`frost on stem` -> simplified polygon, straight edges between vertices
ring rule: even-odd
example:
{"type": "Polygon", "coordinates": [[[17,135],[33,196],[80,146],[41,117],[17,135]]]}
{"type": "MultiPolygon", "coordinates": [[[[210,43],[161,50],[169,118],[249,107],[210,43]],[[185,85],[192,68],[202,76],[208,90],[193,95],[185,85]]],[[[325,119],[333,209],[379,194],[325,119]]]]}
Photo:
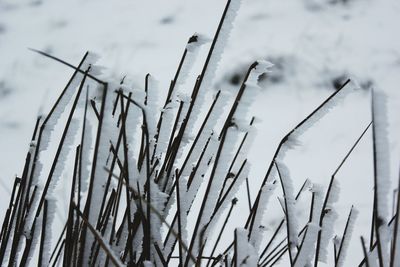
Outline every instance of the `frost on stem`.
{"type": "MultiPolygon", "coordinates": [[[[179,72],[177,73],[173,82],[174,87],[171,95],[169,100],[175,100],[181,96],[186,94],[182,87],[186,82],[197,58],[199,50],[202,46],[210,41],[207,37],[201,34],[196,33],[191,37],[190,37],[188,42],[185,48],[184,57],[181,65],[178,69],[179,72]]],[[[171,104],[166,104],[169,105],[171,104]]]]}
{"type": "Polygon", "coordinates": [[[296,142],[302,134],[312,127],[327,114],[338,105],[343,102],[346,97],[360,89],[358,85],[353,82],[349,81],[349,82],[345,84],[343,88],[342,88],[330,97],[322,104],[311,114],[304,120],[292,131],[289,138],[296,142]]]}
{"type": "Polygon", "coordinates": [[[277,181],[274,181],[270,183],[266,183],[262,188],[260,199],[260,202],[259,211],[256,215],[255,219],[254,220],[254,224],[253,229],[250,236],[250,242],[254,247],[257,251],[258,250],[264,234],[262,222],[268,206],[269,201],[275,190],[277,186],[277,181]]]}
{"type": "Polygon", "coordinates": [[[378,231],[378,246],[380,259],[384,266],[389,266],[390,237],[386,226],[388,222],[389,214],[388,197],[390,194],[390,187],[391,183],[390,174],[390,153],[388,137],[387,104],[387,98],[383,91],[372,90],[372,106],[373,128],[374,169],[375,175],[375,204],[376,210],[374,215],[376,216],[376,231],[378,231]]]}
{"type": "Polygon", "coordinates": [[[287,230],[288,245],[290,252],[292,258],[295,254],[295,248],[299,245],[298,238],[299,231],[298,228],[298,222],[296,212],[296,202],[292,180],[289,170],[283,162],[276,160],[276,166],[281,183],[284,198],[285,206],[286,226],[287,230]]]}
{"type": "Polygon", "coordinates": [[[358,215],[358,210],[352,207],[346,225],[345,229],[344,234],[341,239],[341,241],[339,249],[339,253],[337,256],[337,266],[345,266],[344,264],[347,254],[350,242],[355,225],[356,220],[358,215]]]}
{"type": "Polygon", "coordinates": [[[193,130],[199,114],[201,114],[201,109],[204,103],[205,97],[207,93],[211,88],[214,80],[216,71],[224,49],[229,38],[231,30],[232,30],[234,21],[241,4],[241,0],[229,0],[225,8],[224,14],[217,29],[201,74],[200,77],[198,92],[194,105],[192,113],[188,122],[188,129],[193,130]]]}
{"type": "Polygon", "coordinates": [[[313,197],[313,202],[310,221],[308,222],[304,238],[299,248],[299,250],[296,256],[294,266],[311,266],[311,262],[315,254],[315,247],[320,229],[319,221],[322,207],[323,203],[323,191],[321,186],[313,183],[311,190],[313,197]]]}
{"type": "Polygon", "coordinates": [[[326,263],[328,259],[328,253],[329,255],[328,247],[329,243],[332,239],[334,234],[334,228],[335,222],[338,217],[338,215],[333,205],[338,200],[339,196],[340,188],[336,179],[332,183],[330,194],[328,197],[327,203],[324,210],[322,211],[323,213],[321,228],[321,234],[319,256],[319,261],[326,263]]]}
{"type": "Polygon", "coordinates": [[[235,231],[235,245],[234,243],[235,249],[235,266],[241,266],[246,267],[257,266],[257,263],[258,257],[256,249],[249,243],[248,238],[248,232],[246,229],[238,228],[235,231]]]}
{"type": "MultiPolygon", "coordinates": [[[[98,126],[97,133],[95,149],[94,157],[92,161],[92,168],[89,189],[88,200],[86,203],[85,209],[88,213],[88,220],[92,225],[96,225],[102,201],[102,196],[103,196],[108,176],[108,172],[104,168],[104,162],[106,164],[109,153],[110,140],[114,140],[115,133],[112,115],[112,102],[113,98],[112,89],[108,87],[100,86],[103,94],[104,99],[101,108],[101,122],[98,126]],[[88,205],[88,204],[90,204],[90,209],[88,205]]],[[[93,235],[89,234],[85,242],[84,259],[89,259],[89,255],[91,248],[91,244],[94,239],[93,235]]]]}

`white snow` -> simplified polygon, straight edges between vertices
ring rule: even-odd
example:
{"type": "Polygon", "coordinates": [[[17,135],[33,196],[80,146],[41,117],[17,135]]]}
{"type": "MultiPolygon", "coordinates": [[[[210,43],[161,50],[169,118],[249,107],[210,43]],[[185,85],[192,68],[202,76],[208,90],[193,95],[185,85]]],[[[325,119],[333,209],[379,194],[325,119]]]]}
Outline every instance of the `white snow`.
{"type": "MultiPolygon", "coordinates": [[[[398,139],[400,126],[398,111],[400,97],[398,87],[400,80],[399,71],[400,39],[397,33],[400,21],[398,1],[322,1],[304,0],[288,2],[255,0],[243,1],[223,54],[210,75],[211,84],[203,83],[206,100],[212,97],[209,93],[213,83],[227,95],[231,95],[224,77],[231,77],[233,67],[247,66],[256,59],[264,58],[276,64],[272,73],[262,85],[263,90],[255,100],[250,111],[260,119],[256,126],[258,134],[249,155],[252,168],[249,174],[252,189],[256,189],[275,148],[280,138],[332,93],[332,80],[341,75],[357,79],[362,88],[369,87],[369,81],[387,95],[386,106],[387,137],[388,147],[390,160],[388,180],[397,176],[400,151],[398,139]]],[[[96,50],[102,57],[100,62],[115,77],[127,73],[132,74],[134,88],[142,88],[144,75],[150,72],[159,79],[160,100],[165,95],[186,41],[196,31],[210,38],[214,33],[226,1],[156,1],[144,2],[118,0],[111,4],[107,1],[37,1],[5,0],[0,3],[0,137],[0,179],[8,188],[0,188],[0,195],[4,196],[12,184],[15,173],[21,173],[23,161],[39,105],[45,114],[65,84],[72,70],[27,51],[26,47],[38,48],[77,65],[85,50],[96,50]],[[172,21],[168,23],[161,22],[164,17],[171,17],[172,21]]],[[[287,151],[285,162],[293,176],[294,192],[306,178],[324,185],[329,181],[330,172],[354,138],[370,120],[369,107],[365,108],[363,94],[358,91],[349,95],[338,105],[306,131],[298,131],[296,150],[287,151]]],[[[335,207],[338,214],[334,229],[336,234],[342,232],[347,213],[343,207],[354,203],[359,210],[358,221],[348,248],[355,252],[345,259],[345,267],[359,264],[361,255],[359,235],[369,236],[370,209],[372,201],[371,148],[370,136],[363,141],[340,172],[341,195],[335,207]]],[[[183,74],[177,88],[183,99],[192,78],[183,74]]],[[[199,73],[200,66],[196,62],[192,59],[187,61],[190,76],[199,73]]],[[[196,48],[199,61],[204,59],[208,44],[196,48]]],[[[248,207],[238,207],[237,224],[241,224],[241,215],[248,207]]],[[[329,249],[328,266],[332,263],[332,249],[329,249]]],[[[5,205],[0,205],[0,215],[4,213],[5,205]]],[[[287,266],[284,258],[277,266],[287,266]]],[[[380,187],[391,195],[391,188],[380,187]]],[[[272,218],[275,210],[267,209],[272,218]]],[[[104,142],[104,152],[108,149],[108,143],[104,142]]]]}
{"type": "Polygon", "coordinates": [[[237,228],[235,232],[236,238],[236,243],[237,249],[236,262],[237,266],[249,267],[253,266],[257,266],[257,259],[258,259],[256,250],[248,241],[248,231],[244,229],[238,228],[237,228]]]}

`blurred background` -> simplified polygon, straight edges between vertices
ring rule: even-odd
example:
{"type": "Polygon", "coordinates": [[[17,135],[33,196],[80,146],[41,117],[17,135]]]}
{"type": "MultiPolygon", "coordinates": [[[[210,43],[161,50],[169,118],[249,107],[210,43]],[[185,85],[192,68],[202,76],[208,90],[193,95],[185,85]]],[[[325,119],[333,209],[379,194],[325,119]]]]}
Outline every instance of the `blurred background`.
{"type": "MultiPolygon", "coordinates": [[[[233,90],[239,85],[247,68],[254,60],[265,59],[273,63],[272,72],[261,80],[262,92],[250,109],[256,117],[258,134],[249,156],[252,167],[249,179],[256,184],[261,182],[276,147],[282,137],[350,77],[361,88],[303,135],[301,145],[287,155],[286,159],[296,188],[300,188],[306,178],[326,186],[332,172],[355,141],[371,120],[369,88],[384,91],[388,98],[388,130],[390,141],[392,191],[397,187],[399,164],[400,108],[400,2],[395,0],[289,0],[283,1],[261,0],[243,0],[217,71],[214,85],[216,89],[233,90]]],[[[32,48],[44,51],[76,65],[86,51],[92,51],[101,56],[99,64],[105,67],[104,77],[119,79],[126,75],[131,77],[134,86],[143,87],[145,73],[151,73],[159,82],[160,94],[164,95],[174,74],[188,38],[196,32],[212,38],[225,5],[224,0],[173,0],[169,1],[155,0],[142,1],[132,0],[69,0],[0,0],[0,195],[2,202],[6,203],[16,174],[20,175],[37,115],[48,111],[72,73],[67,67],[28,50],[32,48]]],[[[361,234],[368,235],[371,213],[373,182],[371,133],[360,144],[339,175],[341,193],[337,208],[344,213],[339,216],[337,227],[342,230],[351,204],[360,210],[359,223],[352,239],[350,265],[358,263],[362,253],[359,238],[361,234]]],[[[199,73],[209,45],[202,48],[193,74],[199,73]]],[[[5,204],[0,204],[0,219],[5,211],[5,204]]],[[[277,219],[272,215],[266,225],[277,219]]]]}

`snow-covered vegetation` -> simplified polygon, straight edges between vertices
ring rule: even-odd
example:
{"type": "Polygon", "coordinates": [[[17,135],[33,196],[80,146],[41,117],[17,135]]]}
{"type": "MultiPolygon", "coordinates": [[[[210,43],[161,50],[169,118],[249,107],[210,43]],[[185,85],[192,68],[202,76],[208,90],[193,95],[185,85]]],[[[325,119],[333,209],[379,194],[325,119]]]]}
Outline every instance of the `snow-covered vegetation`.
{"type": "MultiPolygon", "coordinates": [[[[251,114],[251,106],[262,92],[261,84],[278,77],[274,72],[274,66],[263,58],[247,65],[233,83],[230,79],[229,90],[215,89],[216,72],[229,38],[240,4],[240,0],[228,0],[214,35],[210,40],[201,34],[194,34],[188,40],[166,93],[160,93],[160,85],[152,74],[146,74],[141,86],[130,76],[105,75],[106,70],[98,65],[98,56],[88,51],[76,65],[42,51],[32,50],[74,72],[49,112],[37,118],[23,170],[15,179],[1,226],[0,239],[0,262],[2,266],[194,266],[343,266],[358,264],[362,266],[398,266],[400,262],[400,234],[398,214],[400,210],[400,190],[391,195],[390,165],[391,161],[386,97],[385,92],[359,85],[351,80],[337,81],[336,89],[283,135],[275,148],[271,160],[259,153],[256,162],[249,160],[248,153],[256,135],[257,120],[265,114],[251,114]],[[338,112],[356,96],[368,98],[368,122],[359,129],[353,140],[341,152],[341,158],[334,160],[326,186],[311,178],[306,180],[290,166],[290,153],[302,150],[309,133],[333,113],[338,112]],[[369,167],[374,188],[368,193],[372,200],[368,230],[356,236],[357,222],[361,208],[356,204],[344,207],[339,205],[343,188],[338,178],[342,170],[348,167],[350,158],[365,139],[371,142],[369,167]],[[208,41],[210,45],[197,75],[194,67],[200,60],[196,56],[208,41]],[[251,176],[252,166],[261,162],[267,169],[265,176],[251,176]],[[363,253],[359,258],[354,257],[356,249],[363,253]],[[67,197],[59,194],[61,188],[67,197]],[[342,216],[344,223],[337,223],[342,216]],[[350,244],[356,239],[357,246],[350,244]]],[[[316,158],[312,163],[317,166],[323,159],[316,158]]],[[[309,2],[309,8],[318,8],[317,4],[309,2]]]]}

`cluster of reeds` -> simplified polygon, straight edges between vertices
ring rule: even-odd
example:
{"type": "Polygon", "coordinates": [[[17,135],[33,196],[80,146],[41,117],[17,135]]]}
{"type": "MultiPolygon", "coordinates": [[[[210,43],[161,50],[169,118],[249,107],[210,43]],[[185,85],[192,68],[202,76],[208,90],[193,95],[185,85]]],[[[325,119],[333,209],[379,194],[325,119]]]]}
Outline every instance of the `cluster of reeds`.
{"type": "MultiPolygon", "coordinates": [[[[250,195],[246,154],[251,141],[253,119],[247,120],[247,107],[257,88],[257,78],[268,70],[269,63],[259,61],[251,65],[225,117],[221,115],[228,104],[219,90],[206,108],[205,93],[214,92],[209,89],[223,42],[232,21],[236,1],[228,1],[201,73],[197,78],[190,95],[186,95],[179,89],[190,70],[190,63],[202,41],[202,36],[195,35],[190,38],[169,89],[162,110],[157,107],[157,92],[150,74],[146,76],[144,91],[129,87],[122,78],[119,84],[101,81],[93,58],[87,52],[79,64],[75,66],[42,52],[38,52],[75,70],[73,75],[47,116],[38,117],[21,177],[16,177],[0,235],[0,262],[2,266],[25,266],[29,264],[40,266],[124,266],[165,266],[170,265],[189,266],[273,266],[287,256],[291,266],[318,266],[319,261],[326,261],[328,245],[334,239],[334,266],[343,266],[357,211],[351,207],[343,234],[334,237],[333,228],[336,191],[335,176],[369,129],[374,132],[375,195],[369,246],[361,238],[365,256],[360,266],[399,266],[400,254],[397,244],[400,237],[398,228],[399,192],[396,202],[396,212],[392,220],[386,222],[380,179],[384,152],[378,147],[379,123],[372,122],[360,131],[360,136],[349,149],[333,174],[326,192],[307,180],[298,193],[294,192],[288,171],[283,160],[283,153],[295,142],[298,135],[353,89],[349,81],[327,99],[281,140],[255,197],[250,195]],[[279,184],[284,195],[280,198],[283,213],[280,222],[267,239],[264,234],[263,218],[270,197],[279,184]],[[68,185],[70,194],[63,224],[55,237],[54,225],[56,208],[62,200],[55,189],[62,179],[68,185]],[[227,230],[227,224],[235,219],[231,215],[239,198],[248,201],[249,209],[245,225],[238,225],[228,240],[221,238],[227,230]],[[312,193],[308,222],[300,228],[295,212],[297,199],[307,190],[312,193]],[[236,196],[239,186],[246,186],[247,195],[236,196]],[[63,120],[62,130],[57,138],[54,129],[63,120]],[[54,149],[50,162],[43,155],[54,149]],[[199,115],[201,109],[207,109],[203,116],[199,115]]],[[[373,108],[373,118],[377,117],[373,108]]]]}

